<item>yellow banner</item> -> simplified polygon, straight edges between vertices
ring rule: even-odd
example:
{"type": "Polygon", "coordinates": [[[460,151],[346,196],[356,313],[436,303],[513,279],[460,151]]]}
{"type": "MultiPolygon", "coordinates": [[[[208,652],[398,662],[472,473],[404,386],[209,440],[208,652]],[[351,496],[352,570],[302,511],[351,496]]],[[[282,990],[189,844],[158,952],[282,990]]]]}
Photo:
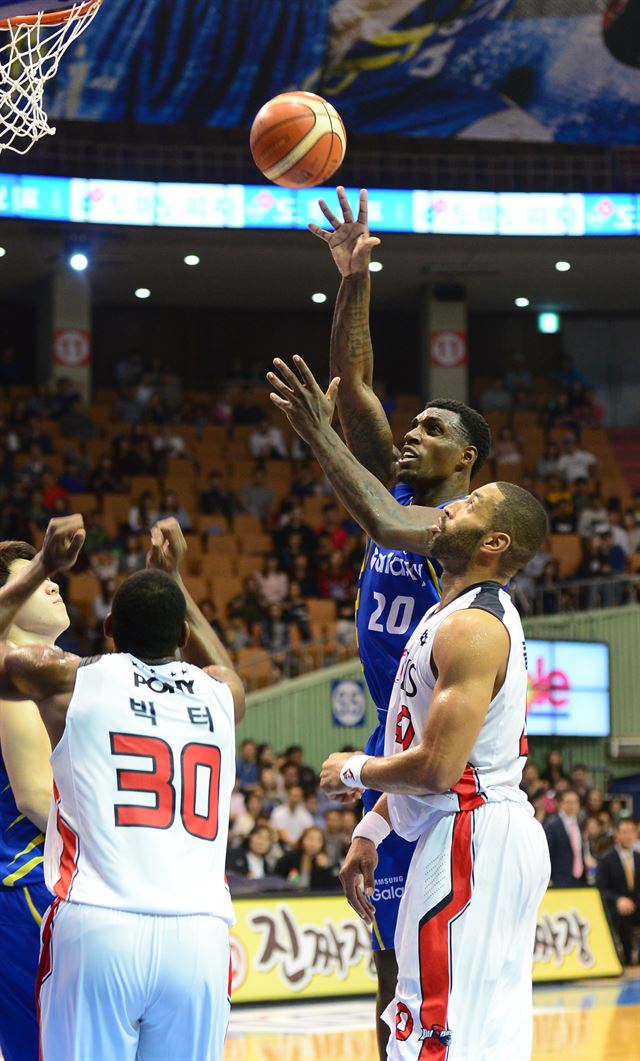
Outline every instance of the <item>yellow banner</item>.
{"type": "MultiPolygon", "coordinates": [[[[374,993],[376,982],[368,930],[341,896],[257,898],[238,899],[234,904],[237,921],[231,931],[234,1002],[260,1002],[374,993]]],[[[539,910],[533,970],[533,982],[558,981],[618,975],[621,969],[598,890],[592,888],[549,890],[539,910]]]]}
{"type": "Polygon", "coordinates": [[[622,972],[599,891],[595,888],[551,889],[546,893],[539,910],[534,953],[533,982],[560,981],[618,975],[622,972]]]}

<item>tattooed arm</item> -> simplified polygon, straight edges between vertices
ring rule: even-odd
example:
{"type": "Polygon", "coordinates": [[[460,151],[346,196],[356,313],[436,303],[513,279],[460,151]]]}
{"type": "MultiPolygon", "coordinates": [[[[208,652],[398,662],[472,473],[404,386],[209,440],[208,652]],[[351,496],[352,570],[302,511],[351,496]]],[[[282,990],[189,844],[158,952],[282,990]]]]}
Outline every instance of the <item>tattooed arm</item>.
{"type": "Polygon", "coordinates": [[[434,527],[439,524],[443,515],[441,510],[400,505],[375,475],[360,464],[330,425],[340,381],[336,376],[332,381],[325,396],[302,357],[293,357],[299,376],[280,359],[273,360],[279,374],[269,372],[266,377],[275,390],[269,397],[283,411],[298,434],[308,443],[342,503],[372,540],[382,547],[403,549],[425,555],[429,553],[434,527]]]}
{"type": "Polygon", "coordinates": [[[369,328],[370,286],[369,264],[371,251],[381,240],[370,236],[367,221],[367,192],[363,189],[360,194],[358,219],[354,220],[344,189],[338,186],[337,192],[343,216],[342,222],[333,214],[323,199],[319,206],[334,230],[328,232],[313,224],[308,228],[327,243],[342,279],[335,308],[331,335],[330,358],[330,376],[340,376],[341,384],[337,400],[337,408],[347,445],[359,462],[385,484],[389,484],[394,477],[396,455],[391,431],[385,412],[373,389],[373,352],[369,328]]]}

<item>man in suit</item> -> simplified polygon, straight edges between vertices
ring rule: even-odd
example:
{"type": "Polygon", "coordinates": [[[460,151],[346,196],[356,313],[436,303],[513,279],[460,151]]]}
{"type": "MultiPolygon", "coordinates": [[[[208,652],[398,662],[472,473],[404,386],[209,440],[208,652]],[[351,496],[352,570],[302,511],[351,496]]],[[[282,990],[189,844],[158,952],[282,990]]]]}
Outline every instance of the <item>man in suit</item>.
{"type": "Polygon", "coordinates": [[[619,821],[616,827],[614,848],[602,857],[597,870],[597,884],[609,911],[610,918],[621,942],[625,964],[632,964],[633,925],[640,925],[640,855],[634,848],[638,838],[638,827],[634,819],[628,818],[619,821]]]}
{"type": "Polygon", "coordinates": [[[559,814],[545,826],[551,862],[551,885],[558,887],[583,886],[586,881],[585,875],[584,848],[582,833],[578,818],[580,807],[580,800],[576,790],[570,788],[559,794],[559,814]]]}

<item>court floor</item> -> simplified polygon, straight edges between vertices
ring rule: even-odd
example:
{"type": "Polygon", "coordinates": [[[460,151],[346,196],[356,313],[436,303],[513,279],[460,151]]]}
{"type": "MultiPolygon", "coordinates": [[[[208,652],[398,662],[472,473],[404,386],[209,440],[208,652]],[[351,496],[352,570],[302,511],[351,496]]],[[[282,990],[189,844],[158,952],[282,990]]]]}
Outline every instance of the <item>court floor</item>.
{"type": "MultiPolygon", "coordinates": [[[[533,1061],[640,1061],[640,971],[619,980],[587,982],[579,984],[537,987],[534,992],[534,1042],[533,1061]]],[[[263,1007],[236,1007],[233,1011],[223,1061],[375,1061],[376,1055],[372,1021],[372,1001],[368,999],[263,1007]]]]}

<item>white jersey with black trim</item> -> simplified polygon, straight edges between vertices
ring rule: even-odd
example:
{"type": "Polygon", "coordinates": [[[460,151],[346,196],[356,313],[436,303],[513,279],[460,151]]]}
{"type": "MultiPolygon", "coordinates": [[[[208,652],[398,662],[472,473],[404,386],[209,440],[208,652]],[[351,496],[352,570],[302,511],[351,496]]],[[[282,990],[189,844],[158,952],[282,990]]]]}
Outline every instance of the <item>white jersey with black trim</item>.
{"type": "Polygon", "coordinates": [[[50,890],[66,901],[150,914],[212,914],[232,924],[233,914],[225,868],[230,799],[235,779],[234,705],[230,688],[194,666],[178,661],[149,665],[128,654],[111,654],[85,661],[79,666],[62,738],[53,753],[54,796],[45,843],[45,879],[50,890]]]}
{"type": "Polygon", "coordinates": [[[398,669],[390,702],[385,735],[385,756],[398,754],[420,744],[425,729],[436,680],[432,667],[432,647],[438,628],[451,614],[466,609],[475,608],[487,611],[504,624],[510,639],[510,651],[503,685],[492,700],[463,774],[457,783],[447,792],[420,796],[391,794],[387,797],[393,829],[408,840],[415,840],[422,834],[433,815],[473,809],[487,802],[511,800],[527,805],[526,796],[519,786],[527,753],[526,723],[527,669],[525,639],[520,617],[508,594],[496,582],[483,582],[469,587],[444,607],[436,605],[426,613],[408,642],[398,669]]]}

